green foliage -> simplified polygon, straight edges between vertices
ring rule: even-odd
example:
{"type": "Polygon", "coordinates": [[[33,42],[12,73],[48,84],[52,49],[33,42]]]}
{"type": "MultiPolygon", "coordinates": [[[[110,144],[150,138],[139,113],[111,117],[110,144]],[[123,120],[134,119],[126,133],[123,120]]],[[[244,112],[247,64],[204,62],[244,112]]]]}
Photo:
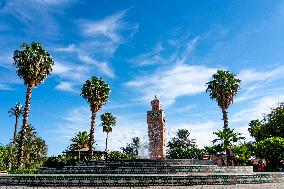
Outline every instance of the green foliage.
{"type": "Polygon", "coordinates": [[[69,150],[77,150],[83,148],[88,147],[89,136],[86,131],[82,131],[84,132],[80,132],[74,136],[71,140],[72,144],[69,146],[69,150]]]}
{"type": "Polygon", "coordinates": [[[270,112],[267,116],[266,114],[261,121],[257,120],[253,120],[249,123],[249,127],[248,131],[249,131],[251,136],[254,137],[257,142],[258,142],[264,139],[272,137],[279,137],[284,138],[284,103],[280,103],[277,108],[272,109],[271,114],[270,112]]]}
{"type": "Polygon", "coordinates": [[[52,59],[51,55],[46,51],[44,49],[41,44],[33,42],[29,45],[24,43],[21,45],[22,51],[16,50],[14,53],[14,64],[18,70],[17,72],[18,76],[24,80],[25,85],[31,85],[34,87],[43,82],[46,77],[51,73],[52,69],[52,65],[54,65],[54,61],[52,59]]]}
{"type": "Polygon", "coordinates": [[[133,137],[132,140],[132,142],[125,147],[123,147],[121,148],[123,152],[124,153],[133,158],[136,158],[137,157],[139,153],[139,149],[141,146],[140,142],[140,138],[138,137],[133,137]]]}
{"type": "Polygon", "coordinates": [[[103,132],[109,133],[112,132],[112,127],[114,127],[116,123],[116,117],[115,117],[110,113],[107,112],[101,115],[101,121],[102,121],[100,125],[103,127],[103,132]]]}
{"type": "Polygon", "coordinates": [[[76,165],[76,163],[78,160],[79,159],[75,156],[58,155],[56,158],[56,156],[48,157],[45,162],[44,161],[43,167],[58,168],[61,168],[65,166],[72,166],[76,165]]]}
{"type": "Polygon", "coordinates": [[[7,112],[10,114],[10,118],[12,116],[19,117],[23,115],[24,110],[22,105],[20,104],[22,103],[16,103],[14,107],[11,107],[9,111],[7,112]]]}
{"type": "Polygon", "coordinates": [[[169,146],[168,153],[176,148],[183,148],[196,147],[196,144],[195,139],[189,139],[190,133],[187,129],[178,129],[177,134],[176,132],[177,137],[172,138],[171,141],[168,142],[168,148],[169,146]]]}
{"type": "MultiPolygon", "coordinates": [[[[24,155],[24,159],[23,163],[26,168],[34,168],[42,166],[43,163],[46,157],[47,151],[47,146],[42,138],[37,135],[37,133],[32,125],[28,125],[27,130],[27,135],[24,140],[25,151],[24,155]]],[[[19,144],[20,132],[19,132],[16,138],[16,144],[14,145],[10,144],[9,149],[10,149],[12,153],[9,158],[12,163],[12,167],[16,167],[16,156],[19,144]]]]}
{"type": "Polygon", "coordinates": [[[259,121],[258,119],[256,120],[252,120],[250,121],[248,130],[251,136],[254,137],[257,142],[265,138],[265,134],[266,134],[264,131],[264,125],[262,121],[259,121]]]}
{"type": "Polygon", "coordinates": [[[233,97],[237,94],[237,92],[240,88],[240,84],[241,80],[237,79],[235,74],[231,73],[228,71],[218,70],[217,73],[213,74],[213,80],[208,82],[206,92],[210,92],[209,93],[210,98],[216,100],[218,104],[218,106],[222,108],[223,109],[227,109],[229,106],[233,101],[233,97]]]}
{"type": "Polygon", "coordinates": [[[219,155],[223,155],[224,150],[222,146],[223,145],[218,144],[217,145],[209,146],[205,146],[204,149],[206,153],[210,156],[214,155],[218,156],[219,155]]]}
{"type": "Polygon", "coordinates": [[[217,144],[216,143],[221,145],[223,150],[225,151],[226,149],[231,148],[237,143],[243,141],[241,140],[245,140],[245,137],[240,136],[243,134],[236,132],[234,132],[234,129],[229,129],[229,128],[227,129],[222,130],[224,131],[213,132],[218,138],[213,140],[213,144],[217,144]]]}
{"type": "Polygon", "coordinates": [[[102,78],[98,79],[98,78],[94,76],[89,80],[88,80],[83,84],[82,89],[81,96],[85,99],[86,99],[90,106],[91,110],[97,112],[105,103],[108,100],[110,91],[111,91],[109,86],[102,78]]]}
{"type": "Polygon", "coordinates": [[[239,165],[248,165],[250,162],[250,158],[252,154],[252,152],[250,148],[249,144],[241,144],[243,145],[238,145],[233,147],[232,149],[234,156],[235,160],[234,158],[236,164],[239,165]]]}
{"type": "Polygon", "coordinates": [[[12,169],[7,172],[10,174],[37,174],[39,173],[39,169],[37,168],[26,168],[24,169],[18,169],[20,170],[16,169],[12,169]]]}
{"type": "Polygon", "coordinates": [[[203,159],[204,151],[204,150],[194,147],[190,148],[174,148],[174,149],[170,151],[169,156],[170,159],[203,159]]]}
{"type": "Polygon", "coordinates": [[[278,137],[270,137],[272,138],[267,138],[256,143],[255,150],[255,152],[258,157],[270,160],[279,160],[284,159],[284,138],[278,137]]]}
{"type": "Polygon", "coordinates": [[[279,171],[279,169],[280,161],[284,159],[284,138],[278,137],[270,137],[272,138],[267,138],[256,143],[255,150],[255,152],[258,157],[266,159],[268,161],[268,165],[266,168],[267,171],[279,171]]]}
{"type": "Polygon", "coordinates": [[[118,151],[112,151],[110,152],[109,152],[107,157],[109,158],[107,159],[114,160],[124,160],[133,159],[132,157],[122,152],[118,151]]]}
{"type": "Polygon", "coordinates": [[[4,146],[0,146],[0,171],[4,171],[7,170],[8,166],[9,154],[9,148],[4,146]]]}

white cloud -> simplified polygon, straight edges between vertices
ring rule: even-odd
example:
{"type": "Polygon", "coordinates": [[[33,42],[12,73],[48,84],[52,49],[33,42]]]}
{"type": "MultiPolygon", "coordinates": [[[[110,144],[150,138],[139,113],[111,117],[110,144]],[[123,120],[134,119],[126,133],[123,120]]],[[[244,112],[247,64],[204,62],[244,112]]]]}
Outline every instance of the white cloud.
{"type": "Polygon", "coordinates": [[[84,35],[91,36],[102,35],[112,40],[113,41],[118,42],[121,40],[121,36],[118,34],[119,30],[123,28],[123,22],[121,22],[121,19],[125,16],[126,12],[127,11],[120,11],[102,20],[98,21],[82,21],[81,24],[81,29],[84,35]]]}
{"type": "Polygon", "coordinates": [[[75,59],[77,60],[72,59],[68,65],[61,64],[55,65],[55,73],[59,75],[65,81],[72,81],[73,84],[80,84],[90,77],[95,73],[99,75],[104,75],[114,79],[115,74],[110,63],[110,60],[117,49],[122,43],[136,32],[137,28],[137,24],[128,24],[122,20],[125,17],[126,11],[121,11],[109,16],[104,18],[100,20],[80,20],[78,24],[81,33],[78,34],[83,38],[78,44],[70,44],[65,47],[55,48],[56,53],[68,53],[75,54],[75,59]]]}
{"type": "Polygon", "coordinates": [[[135,65],[136,66],[144,66],[156,64],[162,64],[166,62],[164,58],[162,57],[160,53],[163,51],[163,47],[162,47],[161,43],[157,43],[153,49],[149,52],[148,52],[141,54],[140,55],[130,59],[129,62],[135,65]]]}
{"type": "Polygon", "coordinates": [[[244,83],[248,82],[263,81],[275,79],[279,77],[283,76],[284,68],[284,66],[280,66],[276,68],[268,71],[264,71],[262,72],[256,71],[252,69],[243,70],[238,74],[238,78],[240,78],[244,83]]]}
{"type": "Polygon", "coordinates": [[[2,13],[13,16],[23,24],[25,24],[24,31],[35,34],[39,36],[45,36],[50,35],[54,36],[58,34],[58,29],[59,25],[56,19],[53,17],[59,10],[46,5],[58,5],[62,5],[63,0],[57,1],[59,3],[51,3],[56,1],[49,0],[28,0],[24,1],[18,0],[10,0],[5,3],[3,8],[0,11],[2,13]]]}
{"type": "Polygon", "coordinates": [[[145,77],[135,78],[137,79],[127,82],[126,85],[138,90],[144,96],[139,100],[144,100],[148,102],[153,98],[156,93],[161,99],[164,105],[168,106],[172,105],[175,101],[175,99],[181,96],[194,95],[205,91],[206,87],[205,88],[206,82],[210,79],[211,75],[217,70],[214,68],[208,68],[204,66],[191,66],[183,64],[178,64],[173,67],[169,69],[165,70],[158,70],[152,75],[145,77]]]}
{"type": "Polygon", "coordinates": [[[74,1],[75,0],[32,0],[35,2],[46,5],[61,5],[65,4],[63,5],[70,3],[74,1]]]}
{"type": "Polygon", "coordinates": [[[54,50],[61,52],[76,52],[77,50],[75,45],[73,44],[68,45],[67,47],[57,48],[54,50]]]}
{"type": "Polygon", "coordinates": [[[269,84],[273,81],[277,80],[279,83],[284,78],[282,73],[284,72],[284,66],[277,66],[276,68],[266,71],[259,71],[248,69],[243,70],[236,76],[242,80],[241,86],[240,95],[235,98],[234,102],[239,102],[262,97],[267,96],[278,96],[278,95],[283,93],[283,88],[279,88],[275,89],[270,85],[269,84]]]}
{"type": "Polygon", "coordinates": [[[85,55],[79,54],[79,59],[84,62],[88,64],[94,65],[99,68],[99,69],[103,74],[108,76],[109,77],[113,78],[115,76],[114,71],[110,68],[108,63],[104,62],[100,62],[87,55],[85,55]]]}
{"type": "MultiPolygon", "coordinates": [[[[117,117],[117,125],[113,128],[113,132],[109,134],[109,150],[120,150],[120,147],[125,147],[127,143],[130,143],[132,138],[137,136],[141,138],[143,143],[147,140],[147,132],[146,121],[142,121],[131,118],[131,114],[123,115],[113,115],[117,117]]],[[[50,131],[54,137],[58,140],[63,141],[69,141],[74,135],[80,131],[87,131],[89,134],[90,126],[91,113],[88,106],[82,106],[81,107],[75,108],[66,113],[66,115],[62,116],[62,122],[58,123],[58,126],[55,127],[55,129],[50,131]]],[[[100,119],[99,115],[103,113],[102,109],[96,116],[95,125],[95,134],[94,138],[96,142],[96,148],[99,150],[105,150],[105,140],[106,134],[102,132],[102,128],[98,125],[100,124],[100,119]]],[[[62,150],[66,148],[70,144],[69,142],[64,144],[66,146],[61,146],[62,150]]]]}
{"type": "Polygon", "coordinates": [[[257,99],[249,103],[250,107],[249,108],[245,108],[236,113],[231,117],[230,121],[235,122],[245,121],[249,121],[255,119],[262,119],[262,116],[270,112],[272,107],[273,108],[276,107],[277,104],[284,101],[284,95],[274,96],[266,96],[259,99],[257,99]]]}
{"type": "Polygon", "coordinates": [[[0,83],[0,90],[13,90],[9,85],[2,83],[0,83]]]}
{"type": "Polygon", "coordinates": [[[55,87],[57,90],[66,91],[74,92],[77,91],[73,88],[73,84],[69,82],[61,82],[55,87]]]}
{"type": "Polygon", "coordinates": [[[52,73],[55,74],[63,74],[68,72],[72,70],[72,68],[64,64],[58,63],[60,62],[55,61],[55,64],[54,64],[52,73]]]}

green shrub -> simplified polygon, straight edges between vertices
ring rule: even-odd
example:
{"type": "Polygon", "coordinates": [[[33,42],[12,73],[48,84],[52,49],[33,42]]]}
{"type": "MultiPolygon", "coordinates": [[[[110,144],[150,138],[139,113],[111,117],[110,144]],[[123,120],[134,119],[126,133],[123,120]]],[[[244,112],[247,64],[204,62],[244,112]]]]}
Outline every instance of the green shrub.
{"type": "Polygon", "coordinates": [[[57,157],[53,156],[52,157],[48,157],[46,161],[44,162],[43,167],[60,168],[65,166],[69,166],[76,165],[76,163],[78,160],[79,159],[75,156],[58,155],[57,157]]]}
{"type": "Polygon", "coordinates": [[[36,174],[40,171],[39,170],[38,168],[30,168],[28,169],[23,169],[19,170],[15,169],[12,169],[7,172],[10,174],[36,174]]]}
{"type": "Polygon", "coordinates": [[[193,147],[194,148],[176,148],[170,151],[169,156],[170,159],[203,159],[204,151],[205,150],[201,149],[193,147]]]}
{"type": "Polygon", "coordinates": [[[115,160],[123,160],[132,159],[132,157],[122,152],[118,151],[112,151],[108,153],[108,158],[106,159],[115,160]]]}
{"type": "Polygon", "coordinates": [[[284,159],[284,138],[278,137],[270,137],[272,138],[267,138],[256,143],[255,150],[255,152],[257,156],[258,157],[266,159],[269,162],[267,168],[268,171],[279,171],[280,163],[280,161],[284,159]]]}

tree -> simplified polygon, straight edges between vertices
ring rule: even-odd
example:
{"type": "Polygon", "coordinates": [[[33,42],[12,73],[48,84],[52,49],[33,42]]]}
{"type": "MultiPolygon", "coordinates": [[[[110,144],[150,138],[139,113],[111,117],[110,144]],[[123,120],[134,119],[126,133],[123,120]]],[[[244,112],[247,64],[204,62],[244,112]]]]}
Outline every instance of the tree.
{"type": "Polygon", "coordinates": [[[265,134],[266,134],[264,131],[264,125],[262,121],[259,121],[258,119],[256,120],[252,120],[250,121],[248,130],[251,136],[254,137],[257,142],[264,139],[265,138],[265,134]]]}
{"type": "Polygon", "coordinates": [[[229,129],[229,128],[227,129],[222,130],[224,131],[213,132],[218,138],[212,141],[215,146],[216,143],[222,147],[222,150],[226,152],[227,158],[227,163],[228,165],[232,164],[231,159],[231,150],[235,144],[235,143],[239,142],[246,139],[245,138],[245,137],[240,136],[243,134],[236,132],[234,132],[234,129],[229,129]]]}
{"type": "Polygon", "coordinates": [[[178,129],[177,134],[176,132],[177,137],[172,138],[171,141],[168,142],[169,152],[174,149],[177,148],[185,148],[196,147],[196,144],[195,139],[189,139],[190,133],[187,129],[178,129]]]}
{"type": "Polygon", "coordinates": [[[237,78],[236,78],[235,74],[231,73],[228,71],[218,70],[217,73],[213,74],[213,80],[210,81],[206,84],[207,86],[206,92],[210,92],[209,93],[210,98],[216,100],[223,113],[224,129],[228,129],[228,119],[227,112],[229,105],[233,103],[233,98],[237,93],[237,92],[240,88],[240,82],[242,81],[237,78]]]}
{"type": "MultiPolygon", "coordinates": [[[[43,163],[46,157],[47,153],[47,146],[44,140],[40,137],[38,135],[33,126],[29,124],[26,129],[26,136],[24,141],[25,150],[24,157],[24,162],[23,160],[24,167],[29,168],[39,168],[43,163]]],[[[14,150],[12,150],[17,152],[20,141],[21,130],[17,135],[16,140],[16,146],[10,145],[9,148],[14,148],[14,150]]],[[[15,163],[17,158],[15,155],[16,155],[16,153],[12,153],[11,155],[10,153],[10,160],[12,164],[13,167],[16,167],[15,163]]]]}
{"type": "Polygon", "coordinates": [[[21,118],[19,117],[23,115],[23,105],[22,107],[21,103],[16,103],[16,104],[13,108],[12,106],[8,112],[10,114],[10,118],[11,116],[15,116],[15,123],[14,130],[13,141],[13,145],[15,145],[16,141],[17,130],[18,126],[18,119],[21,118]]]}
{"type": "Polygon", "coordinates": [[[249,127],[248,130],[251,136],[255,138],[256,142],[258,142],[264,139],[274,137],[279,137],[284,138],[284,103],[279,103],[277,107],[273,109],[272,109],[270,113],[266,115],[264,115],[262,120],[253,120],[249,123],[249,127]]]}
{"type": "Polygon", "coordinates": [[[103,133],[104,131],[107,135],[106,140],[106,145],[105,152],[107,152],[108,140],[108,134],[112,132],[112,128],[115,126],[116,122],[116,116],[115,118],[112,114],[107,112],[107,113],[102,114],[101,117],[101,121],[102,121],[100,125],[103,127],[103,133]]]}
{"type": "Polygon", "coordinates": [[[250,160],[252,154],[252,150],[250,146],[252,144],[248,143],[244,143],[244,144],[233,146],[232,151],[233,151],[235,163],[238,165],[249,165],[247,164],[251,161],[250,160]]]}
{"type": "Polygon", "coordinates": [[[0,171],[6,171],[8,167],[9,155],[9,148],[5,146],[0,145],[0,171]]]}
{"type": "Polygon", "coordinates": [[[256,143],[255,150],[255,152],[258,157],[266,159],[269,165],[269,168],[274,171],[278,171],[278,169],[280,161],[284,159],[284,138],[278,137],[270,137],[272,138],[267,138],[256,143]]]}
{"type": "Polygon", "coordinates": [[[94,126],[96,114],[106,102],[108,100],[110,91],[110,87],[109,86],[102,78],[98,79],[98,78],[94,76],[89,80],[88,80],[83,84],[82,89],[81,96],[85,99],[86,99],[89,104],[92,115],[91,116],[91,125],[90,132],[89,145],[89,149],[90,157],[94,156],[93,155],[93,149],[92,147],[94,143],[94,126]]]}
{"type": "Polygon", "coordinates": [[[139,149],[141,146],[140,142],[140,138],[138,137],[133,137],[132,140],[132,142],[125,147],[120,148],[124,151],[122,152],[126,154],[129,156],[133,157],[137,157],[139,154],[139,149]]]}
{"type": "Polygon", "coordinates": [[[84,132],[80,132],[77,134],[71,139],[72,143],[69,147],[70,150],[79,150],[79,156],[78,158],[80,162],[80,154],[81,156],[80,151],[83,147],[84,148],[88,147],[89,137],[89,136],[86,131],[82,131],[84,132]]]}
{"type": "Polygon", "coordinates": [[[23,157],[25,152],[24,141],[27,134],[28,120],[29,115],[30,111],[30,106],[32,91],[33,88],[37,86],[44,81],[47,76],[51,73],[52,69],[52,65],[54,65],[54,61],[49,53],[45,51],[41,44],[33,42],[32,41],[31,45],[25,44],[21,44],[22,50],[16,50],[14,53],[14,64],[18,70],[17,71],[18,76],[24,80],[24,84],[27,86],[25,106],[24,111],[23,118],[23,122],[21,131],[19,147],[18,152],[18,163],[17,168],[23,168],[23,157]]]}
{"type": "Polygon", "coordinates": [[[134,156],[138,156],[139,152],[139,148],[141,147],[140,140],[140,138],[138,137],[133,137],[132,139],[133,153],[134,156]]]}

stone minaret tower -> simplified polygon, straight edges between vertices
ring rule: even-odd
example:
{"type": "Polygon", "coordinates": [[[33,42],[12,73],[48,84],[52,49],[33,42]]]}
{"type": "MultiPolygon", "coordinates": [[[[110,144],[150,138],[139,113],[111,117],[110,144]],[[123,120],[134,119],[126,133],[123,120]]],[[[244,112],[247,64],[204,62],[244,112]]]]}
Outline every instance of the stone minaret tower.
{"type": "Polygon", "coordinates": [[[152,110],[147,112],[148,135],[149,139],[149,153],[150,159],[165,159],[166,155],[166,137],[165,118],[165,114],[163,110],[161,109],[161,105],[159,100],[155,95],[155,98],[152,102],[151,100],[152,110]]]}

